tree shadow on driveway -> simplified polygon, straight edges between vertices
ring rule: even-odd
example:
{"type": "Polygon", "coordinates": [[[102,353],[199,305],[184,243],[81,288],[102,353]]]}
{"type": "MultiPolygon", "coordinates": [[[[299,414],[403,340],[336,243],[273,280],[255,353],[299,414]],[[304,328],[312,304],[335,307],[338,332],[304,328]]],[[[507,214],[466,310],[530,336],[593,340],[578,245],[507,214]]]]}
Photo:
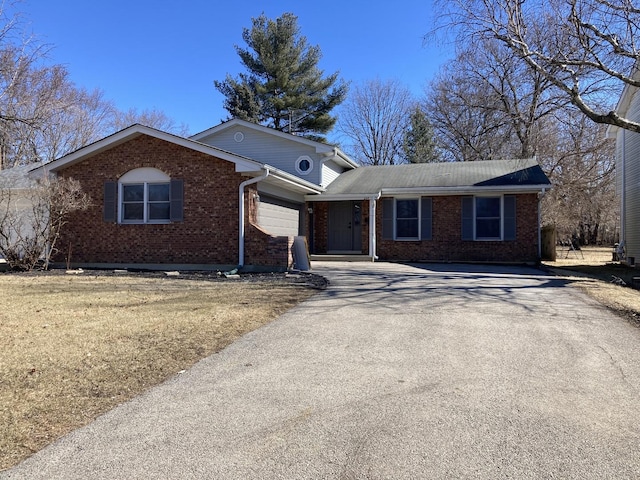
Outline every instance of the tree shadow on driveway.
{"type": "Polygon", "coordinates": [[[331,309],[350,305],[364,307],[373,306],[391,311],[423,311],[430,308],[467,308],[491,311],[501,306],[516,307],[527,312],[535,312],[542,309],[553,315],[554,306],[561,307],[567,302],[563,289],[572,283],[570,279],[554,276],[533,267],[477,264],[423,264],[419,263],[405,264],[380,262],[373,264],[325,264],[316,272],[329,278],[329,287],[321,296],[332,298],[331,309]]]}

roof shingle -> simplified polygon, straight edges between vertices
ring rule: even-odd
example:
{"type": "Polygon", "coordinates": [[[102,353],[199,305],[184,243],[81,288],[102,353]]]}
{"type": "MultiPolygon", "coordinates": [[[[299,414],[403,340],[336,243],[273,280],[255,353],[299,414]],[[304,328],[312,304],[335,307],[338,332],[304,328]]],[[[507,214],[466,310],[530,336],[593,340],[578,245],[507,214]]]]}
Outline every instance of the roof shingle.
{"type": "Polygon", "coordinates": [[[516,159],[512,160],[495,160],[468,162],[452,162],[375,166],[360,167],[343,173],[326,188],[326,195],[342,195],[351,194],[374,195],[386,189],[397,189],[475,187],[536,186],[550,185],[549,180],[535,159],[516,159]]]}

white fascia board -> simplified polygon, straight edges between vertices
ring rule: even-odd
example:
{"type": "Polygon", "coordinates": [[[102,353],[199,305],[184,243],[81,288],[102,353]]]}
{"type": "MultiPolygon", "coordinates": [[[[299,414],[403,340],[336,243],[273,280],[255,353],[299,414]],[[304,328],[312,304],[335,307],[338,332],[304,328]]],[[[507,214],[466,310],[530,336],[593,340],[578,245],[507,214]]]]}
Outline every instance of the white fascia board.
{"type": "Polygon", "coordinates": [[[540,185],[482,186],[438,187],[426,188],[422,187],[406,188],[382,189],[381,194],[383,196],[420,195],[427,196],[465,195],[483,194],[488,193],[513,194],[537,193],[551,189],[551,184],[544,184],[540,185]]]}
{"type": "Polygon", "coordinates": [[[264,169],[269,170],[269,177],[266,179],[272,178],[277,179],[286,184],[296,187],[296,189],[301,189],[310,193],[314,193],[319,194],[323,192],[325,188],[302,179],[296,176],[278,169],[269,165],[264,165],[264,169]]]}
{"type": "MultiPolygon", "coordinates": [[[[325,162],[329,160],[334,160],[338,164],[351,169],[360,167],[357,163],[349,157],[337,147],[331,147],[330,151],[324,153],[326,157],[321,161],[325,162]]],[[[317,149],[317,153],[321,153],[323,152],[319,152],[317,149]]]]}
{"type": "Polygon", "coordinates": [[[331,201],[347,201],[368,200],[373,198],[376,199],[380,197],[380,193],[372,194],[368,193],[366,194],[344,194],[328,195],[324,194],[318,195],[309,195],[305,196],[305,200],[310,202],[331,201]]]}
{"type": "Polygon", "coordinates": [[[240,126],[269,134],[277,137],[311,146],[315,148],[317,153],[331,153],[335,147],[328,145],[291,134],[269,127],[238,119],[232,119],[218,125],[196,134],[190,137],[191,140],[198,141],[235,126],[240,126]]]}
{"type": "Polygon", "coordinates": [[[88,157],[109,149],[142,135],[146,135],[172,143],[234,163],[237,172],[261,171],[262,164],[217,148],[175,135],[141,125],[136,124],[93,143],[33,170],[34,174],[40,169],[44,172],[55,172],[62,168],[82,161],[88,157]]]}
{"type": "Polygon", "coordinates": [[[318,142],[277,130],[273,128],[238,119],[232,119],[218,125],[196,134],[190,137],[191,140],[200,141],[227,129],[236,126],[240,126],[272,135],[287,140],[303,144],[314,148],[316,153],[323,155],[330,156],[346,166],[353,168],[358,167],[358,164],[338,148],[333,146],[318,142]]]}

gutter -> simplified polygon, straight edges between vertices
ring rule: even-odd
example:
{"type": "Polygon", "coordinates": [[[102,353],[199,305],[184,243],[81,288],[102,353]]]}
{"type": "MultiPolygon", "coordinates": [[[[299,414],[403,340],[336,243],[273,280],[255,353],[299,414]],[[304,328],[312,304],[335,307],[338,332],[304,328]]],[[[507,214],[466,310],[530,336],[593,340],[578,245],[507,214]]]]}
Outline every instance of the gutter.
{"type": "Polygon", "coordinates": [[[305,200],[309,202],[319,201],[334,201],[363,200],[371,198],[376,195],[385,196],[413,196],[417,195],[424,196],[472,195],[476,195],[480,193],[513,194],[538,193],[546,190],[550,188],[551,184],[542,184],[538,185],[506,186],[476,186],[454,187],[416,187],[384,188],[377,193],[372,192],[351,194],[332,194],[322,193],[321,195],[305,196],[305,200]]]}
{"type": "Polygon", "coordinates": [[[244,192],[246,186],[257,183],[267,178],[270,173],[270,169],[264,166],[264,171],[265,173],[260,176],[249,179],[241,183],[239,187],[239,249],[238,270],[244,266],[245,256],[245,197],[244,192]]]}
{"type": "Polygon", "coordinates": [[[459,195],[463,194],[472,195],[484,192],[507,194],[513,194],[536,193],[543,191],[549,188],[550,184],[541,184],[537,185],[513,185],[497,186],[493,185],[479,186],[439,187],[417,187],[383,188],[381,192],[383,196],[395,196],[417,194],[421,194],[425,196],[459,195]]]}

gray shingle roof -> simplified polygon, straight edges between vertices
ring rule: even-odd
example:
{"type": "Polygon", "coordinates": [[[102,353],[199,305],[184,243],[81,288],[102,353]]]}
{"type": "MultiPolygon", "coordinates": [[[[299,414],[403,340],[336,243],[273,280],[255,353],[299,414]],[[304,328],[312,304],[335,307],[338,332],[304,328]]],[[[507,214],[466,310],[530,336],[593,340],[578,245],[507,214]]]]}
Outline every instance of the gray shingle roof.
{"type": "Polygon", "coordinates": [[[416,189],[470,187],[546,186],[551,184],[535,159],[517,159],[513,160],[497,160],[466,162],[454,162],[373,166],[362,167],[343,173],[326,188],[326,195],[346,195],[351,194],[374,195],[386,189],[416,189]]]}

